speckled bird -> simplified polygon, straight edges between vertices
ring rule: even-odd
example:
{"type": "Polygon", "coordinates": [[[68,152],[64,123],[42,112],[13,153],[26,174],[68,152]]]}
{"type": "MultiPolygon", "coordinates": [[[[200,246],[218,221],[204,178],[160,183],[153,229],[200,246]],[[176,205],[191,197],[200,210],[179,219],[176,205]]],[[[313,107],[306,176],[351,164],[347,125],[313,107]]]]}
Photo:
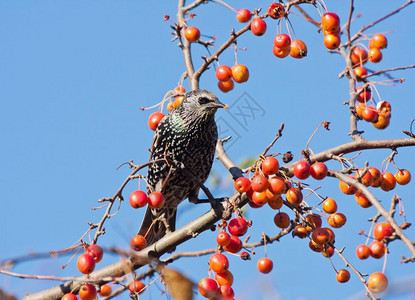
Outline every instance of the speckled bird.
{"type": "MultiPolygon", "coordinates": [[[[155,163],[149,166],[147,176],[148,192],[157,191],[162,193],[165,203],[161,209],[153,209],[148,207],[142,224],[138,234],[145,235],[154,219],[161,217],[166,219],[171,231],[175,230],[176,213],[178,205],[187,198],[191,201],[197,200],[199,190],[199,186],[192,178],[202,183],[206,181],[212,166],[218,135],[217,128],[214,117],[218,108],[225,107],[214,94],[206,90],[195,90],[186,94],[181,104],[173,110],[161,120],[156,130],[151,149],[150,161],[167,157],[172,160],[182,164],[191,175],[187,174],[178,166],[169,174],[171,167],[167,162],[155,163]]],[[[162,222],[157,221],[150,230],[146,238],[148,246],[165,236],[166,228],[162,222]]]]}

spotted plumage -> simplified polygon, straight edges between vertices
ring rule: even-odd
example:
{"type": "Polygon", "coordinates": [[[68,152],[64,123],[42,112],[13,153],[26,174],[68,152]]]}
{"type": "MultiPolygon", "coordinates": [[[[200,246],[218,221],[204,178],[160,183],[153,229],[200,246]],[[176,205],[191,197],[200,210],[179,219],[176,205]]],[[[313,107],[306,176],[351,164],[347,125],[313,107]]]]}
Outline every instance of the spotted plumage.
{"type": "MultiPolygon", "coordinates": [[[[148,169],[147,179],[148,185],[148,192],[157,191],[162,192],[165,202],[162,209],[147,209],[139,234],[145,235],[154,219],[164,217],[169,225],[171,231],[175,230],[176,208],[184,199],[189,198],[189,200],[196,199],[200,188],[193,178],[199,182],[204,183],[209,175],[213,161],[218,134],[214,116],[218,108],[224,107],[213,93],[206,90],[195,90],[186,94],[181,104],[161,120],[156,130],[151,150],[150,161],[167,157],[181,165],[192,175],[187,174],[176,165],[174,170],[171,170],[172,166],[165,162],[152,164],[148,169]]],[[[157,221],[150,230],[147,236],[147,245],[152,244],[165,235],[166,229],[162,222],[157,221]]]]}

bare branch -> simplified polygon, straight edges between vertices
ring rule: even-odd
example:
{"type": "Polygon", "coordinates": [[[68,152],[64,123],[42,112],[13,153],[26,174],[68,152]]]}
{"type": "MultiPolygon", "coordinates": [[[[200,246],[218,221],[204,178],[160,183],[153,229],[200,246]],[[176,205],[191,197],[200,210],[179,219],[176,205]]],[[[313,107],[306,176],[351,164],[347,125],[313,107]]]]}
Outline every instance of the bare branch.
{"type": "Polygon", "coordinates": [[[415,1],[415,0],[408,0],[407,2],[395,10],[381,18],[361,28],[354,36],[349,39],[349,43],[351,43],[353,42],[362,35],[363,32],[388,18],[396,14],[401,11],[401,10],[414,3],[415,1]]]}
{"type": "Polygon", "coordinates": [[[364,79],[365,79],[369,77],[374,76],[385,73],[399,70],[403,70],[408,69],[415,68],[415,65],[408,65],[408,66],[392,68],[383,70],[379,70],[368,74],[364,76],[361,77],[364,79]]]}

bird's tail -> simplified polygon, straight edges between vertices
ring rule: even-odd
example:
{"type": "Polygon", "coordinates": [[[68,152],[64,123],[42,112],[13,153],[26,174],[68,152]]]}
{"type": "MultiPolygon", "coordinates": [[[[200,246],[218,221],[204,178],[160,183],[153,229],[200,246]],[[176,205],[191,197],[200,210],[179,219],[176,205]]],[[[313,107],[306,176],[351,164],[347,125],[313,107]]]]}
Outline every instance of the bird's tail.
{"type": "Polygon", "coordinates": [[[164,222],[160,219],[164,218],[169,226],[170,231],[175,231],[176,214],[177,208],[173,207],[157,209],[147,207],[147,209],[140,229],[138,234],[146,237],[147,246],[153,244],[160,239],[166,234],[166,228],[164,222]]]}

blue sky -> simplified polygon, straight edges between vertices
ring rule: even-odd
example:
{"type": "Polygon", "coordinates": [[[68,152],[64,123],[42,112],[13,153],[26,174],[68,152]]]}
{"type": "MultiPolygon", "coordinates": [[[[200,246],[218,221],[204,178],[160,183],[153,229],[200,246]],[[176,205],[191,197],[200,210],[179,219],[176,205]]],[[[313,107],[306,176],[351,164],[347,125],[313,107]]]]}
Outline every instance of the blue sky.
{"type": "MultiPolygon", "coordinates": [[[[176,86],[184,69],[182,54],[172,40],[170,23],[162,21],[165,14],[175,17],[176,1],[16,1],[2,0],[0,4],[0,106],[1,149],[0,188],[2,196],[2,216],[0,220],[1,260],[33,252],[46,252],[65,248],[73,244],[87,229],[87,222],[98,221],[104,211],[90,211],[98,198],[112,196],[129,172],[128,167],[116,168],[123,163],[132,160],[137,163],[146,162],[153,133],[147,126],[148,111],[140,111],[139,107],[152,105],[161,100],[166,92],[176,86]]],[[[296,36],[306,42],[309,52],[304,60],[278,59],[272,55],[273,38],[276,33],[276,22],[268,19],[268,32],[260,38],[248,33],[240,38],[238,45],[249,50],[238,52],[238,62],[248,65],[251,79],[227,94],[219,92],[213,68],[203,74],[200,86],[216,93],[222,102],[231,105],[245,98],[258,105],[260,113],[253,116],[242,126],[231,112],[219,111],[216,117],[233,131],[234,142],[227,152],[237,162],[260,154],[273,138],[281,122],[286,123],[283,137],[275,145],[271,152],[292,151],[297,160],[313,130],[323,121],[331,121],[330,132],[319,130],[309,145],[315,153],[348,141],[348,110],[342,103],[348,99],[348,86],[346,80],[337,78],[345,66],[341,56],[328,53],[322,43],[323,37],[314,27],[298,17],[291,16],[296,36]]],[[[244,262],[231,256],[231,270],[235,276],[235,290],[238,299],[268,299],[277,293],[284,299],[348,299],[364,290],[354,274],[348,284],[339,284],[328,260],[309,250],[306,241],[286,237],[281,242],[267,247],[268,256],[274,260],[274,271],[267,276],[258,273],[255,266],[264,251],[261,247],[251,262],[244,262]]],[[[383,261],[358,261],[354,254],[355,247],[366,240],[357,234],[361,229],[368,230],[371,224],[364,221],[376,213],[373,209],[362,210],[350,196],[341,195],[335,179],[328,178],[318,193],[337,199],[340,209],[348,215],[348,225],[336,231],[338,247],[346,245],[345,254],[364,274],[381,270],[383,261]]],[[[392,104],[393,115],[390,127],[383,131],[376,130],[368,123],[359,124],[367,139],[403,138],[402,130],[408,130],[415,111],[413,101],[415,75],[413,70],[392,73],[395,78],[405,77],[405,82],[396,86],[377,85],[381,97],[392,104]]],[[[370,69],[377,70],[413,64],[413,49],[415,42],[412,31],[414,7],[410,7],[397,16],[390,18],[366,33],[386,32],[389,42],[382,63],[366,65],[370,69]]],[[[200,28],[202,35],[215,35],[219,44],[226,40],[232,28],[240,28],[233,12],[219,5],[210,4],[199,7],[195,12],[198,16],[187,23],[200,28]]],[[[106,224],[107,234],[99,239],[102,246],[128,247],[129,240],[139,227],[144,210],[134,210],[125,202],[119,213],[106,224]]],[[[356,12],[363,15],[352,24],[352,32],[391,11],[404,1],[366,0],[356,2],[356,12]]],[[[74,262],[66,270],[60,270],[68,257],[52,260],[37,260],[17,265],[13,271],[32,274],[52,274],[58,276],[78,274],[74,262]]],[[[400,265],[400,255],[408,255],[408,251],[398,243],[392,243],[386,271],[391,283],[398,283],[415,276],[413,265],[400,265]]],[[[54,286],[54,282],[24,280],[0,276],[0,287],[19,296],[54,286]]],[[[255,224],[250,233],[252,240],[259,239],[262,230],[271,235],[277,232],[272,220],[274,212],[269,209],[246,212],[255,224]]],[[[409,223],[415,214],[413,183],[405,187],[398,186],[393,192],[375,192],[387,209],[394,192],[402,197],[409,223]]],[[[182,259],[171,265],[196,281],[207,275],[207,257],[196,259],[182,259]]],[[[178,225],[182,225],[209,208],[183,203],[179,209],[178,225]]],[[[391,153],[387,149],[362,153],[355,161],[362,166],[367,159],[376,168],[391,153]]],[[[177,250],[195,250],[215,247],[214,234],[206,233],[177,250]]],[[[400,149],[396,159],[397,165],[415,172],[413,149],[400,149]]],[[[214,189],[214,195],[219,197],[230,193],[230,181],[222,166],[216,161],[214,171],[225,179],[221,189],[214,189]]],[[[338,13],[343,23],[347,18],[349,1],[326,1],[329,10],[338,13]]],[[[268,1],[230,1],[229,5],[239,8],[267,7],[268,1]]],[[[194,61],[197,67],[206,51],[202,46],[194,45],[194,61]]],[[[220,59],[221,64],[234,65],[234,50],[228,50],[220,59]]],[[[159,285],[142,298],[167,299],[159,294],[159,285]]],[[[124,198],[138,186],[134,181],[125,188],[124,198]]],[[[108,255],[98,267],[111,263],[118,258],[108,255]]],[[[408,299],[408,294],[400,295],[392,294],[384,299],[408,299]]],[[[333,258],[336,267],[345,268],[339,258],[333,258]]],[[[320,182],[308,180],[312,188],[319,187],[320,182]]],[[[331,162],[328,168],[339,169],[341,165],[331,162]]],[[[319,14],[309,6],[308,11],[315,18],[319,14]]],[[[406,233],[414,240],[414,232],[411,227],[406,233]]]]}

